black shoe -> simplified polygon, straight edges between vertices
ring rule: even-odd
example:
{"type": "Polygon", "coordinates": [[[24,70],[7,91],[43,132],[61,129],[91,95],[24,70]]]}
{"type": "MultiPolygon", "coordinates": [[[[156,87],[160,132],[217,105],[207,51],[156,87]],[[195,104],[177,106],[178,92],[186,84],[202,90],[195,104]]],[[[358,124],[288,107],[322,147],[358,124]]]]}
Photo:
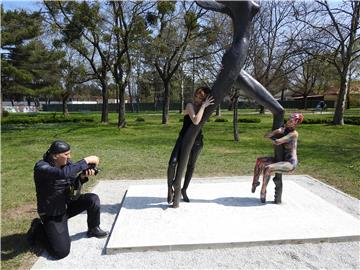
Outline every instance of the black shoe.
{"type": "Polygon", "coordinates": [[[30,228],[27,233],[26,236],[26,238],[30,246],[31,244],[31,246],[35,245],[37,238],[37,232],[40,228],[41,225],[42,227],[42,223],[40,219],[38,218],[36,218],[32,220],[30,228]]]}
{"type": "Polygon", "coordinates": [[[186,202],[190,202],[190,199],[188,197],[185,189],[181,189],[181,193],[184,201],[186,202]]]}
{"type": "Polygon", "coordinates": [[[107,236],[108,234],[108,232],[104,231],[98,226],[97,226],[93,228],[92,228],[87,231],[87,236],[90,237],[102,238],[107,236]]]}

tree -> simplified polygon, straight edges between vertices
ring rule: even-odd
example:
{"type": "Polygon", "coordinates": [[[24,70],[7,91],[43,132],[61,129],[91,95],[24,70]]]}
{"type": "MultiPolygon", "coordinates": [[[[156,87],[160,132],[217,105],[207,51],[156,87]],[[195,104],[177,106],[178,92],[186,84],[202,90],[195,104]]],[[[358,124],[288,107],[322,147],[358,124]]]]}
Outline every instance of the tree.
{"type": "MultiPolygon", "coordinates": [[[[301,65],[301,61],[294,61],[294,57],[302,51],[296,45],[296,41],[302,29],[294,19],[291,5],[287,2],[277,1],[269,1],[261,2],[261,9],[258,16],[254,19],[254,27],[249,48],[249,55],[246,66],[246,70],[272,94],[283,92],[287,88],[288,76],[295,69],[301,65]]],[[[264,112],[262,105],[260,112],[264,112]]]]}
{"type": "Polygon", "coordinates": [[[48,15],[47,20],[53,30],[62,36],[56,40],[58,46],[62,44],[70,47],[77,51],[88,63],[93,74],[94,78],[96,78],[101,86],[103,99],[101,121],[103,123],[108,123],[108,78],[110,51],[110,39],[103,34],[104,21],[100,13],[100,3],[81,2],[43,1],[48,15]]]}
{"type": "Polygon", "coordinates": [[[164,89],[162,123],[167,125],[169,116],[168,114],[170,101],[171,87],[171,80],[176,72],[179,68],[184,59],[185,52],[191,41],[196,39],[199,34],[198,18],[202,15],[198,7],[194,7],[194,3],[189,4],[185,2],[180,5],[176,6],[176,2],[171,2],[159,1],[157,3],[157,7],[156,11],[147,13],[147,20],[154,34],[151,41],[147,46],[149,59],[155,67],[163,83],[164,89]]]}
{"type": "Polygon", "coordinates": [[[132,99],[130,84],[129,84],[132,68],[132,63],[131,50],[134,49],[134,51],[140,47],[139,43],[145,39],[148,34],[146,30],[146,23],[142,16],[144,13],[154,5],[153,3],[147,3],[127,1],[110,1],[112,18],[112,21],[109,22],[112,27],[111,34],[112,32],[112,40],[114,44],[112,59],[110,59],[109,69],[111,72],[118,89],[119,96],[119,104],[118,111],[119,109],[118,126],[120,128],[125,127],[126,123],[125,118],[125,89],[128,87],[130,99],[132,99]]]}
{"type": "Polygon", "coordinates": [[[2,18],[2,34],[1,47],[3,51],[1,60],[2,64],[2,74],[1,79],[3,95],[12,99],[17,96],[19,97],[26,96],[30,103],[30,98],[35,98],[47,93],[59,90],[60,66],[60,61],[63,56],[62,52],[49,50],[39,39],[42,33],[42,18],[39,12],[29,13],[22,11],[9,11],[5,12],[1,6],[2,18]]]}
{"type": "MultiPolygon", "coordinates": [[[[321,46],[324,50],[324,60],[334,65],[338,72],[340,87],[333,120],[333,124],[338,125],[344,125],[344,119],[345,105],[349,84],[349,78],[351,66],[360,56],[360,49],[354,47],[360,38],[357,33],[359,29],[360,7],[360,2],[356,1],[345,1],[341,4],[337,4],[333,7],[326,1],[316,1],[316,5],[309,8],[305,3],[296,7],[295,12],[298,20],[304,23],[308,28],[304,33],[302,38],[304,48],[310,49],[314,46],[321,46]],[[322,38],[313,39],[309,40],[309,36],[319,36],[322,38]]],[[[311,50],[307,51],[311,54],[311,50]]]]}
{"type": "Polygon", "coordinates": [[[68,59],[64,59],[61,64],[62,70],[62,83],[61,90],[59,94],[61,98],[62,102],[63,109],[63,113],[65,116],[68,115],[68,109],[67,102],[70,97],[75,93],[75,87],[79,84],[86,82],[94,78],[90,76],[87,76],[85,67],[76,57],[73,52],[68,52],[68,59]]]}

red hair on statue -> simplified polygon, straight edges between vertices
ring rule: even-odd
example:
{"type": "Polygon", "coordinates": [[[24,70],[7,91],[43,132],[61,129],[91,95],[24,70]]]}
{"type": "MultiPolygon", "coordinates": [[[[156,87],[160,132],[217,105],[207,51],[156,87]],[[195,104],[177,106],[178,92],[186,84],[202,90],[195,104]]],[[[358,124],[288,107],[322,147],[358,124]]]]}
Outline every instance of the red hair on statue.
{"type": "Polygon", "coordinates": [[[304,118],[303,114],[299,113],[293,113],[289,116],[289,120],[293,120],[295,123],[297,125],[302,123],[304,118]]]}

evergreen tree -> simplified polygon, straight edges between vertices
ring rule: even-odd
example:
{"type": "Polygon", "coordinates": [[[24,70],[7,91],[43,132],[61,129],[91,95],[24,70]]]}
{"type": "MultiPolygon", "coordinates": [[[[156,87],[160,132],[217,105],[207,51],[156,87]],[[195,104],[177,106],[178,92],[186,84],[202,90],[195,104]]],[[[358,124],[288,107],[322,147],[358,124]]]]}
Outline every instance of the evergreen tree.
{"type": "Polygon", "coordinates": [[[41,97],[43,94],[56,91],[59,87],[59,77],[60,71],[59,60],[64,56],[61,52],[49,50],[38,38],[42,35],[42,18],[39,12],[28,13],[22,10],[6,11],[1,7],[2,19],[2,36],[1,47],[3,51],[1,56],[2,72],[1,80],[3,96],[12,99],[27,97],[27,99],[41,97]]]}

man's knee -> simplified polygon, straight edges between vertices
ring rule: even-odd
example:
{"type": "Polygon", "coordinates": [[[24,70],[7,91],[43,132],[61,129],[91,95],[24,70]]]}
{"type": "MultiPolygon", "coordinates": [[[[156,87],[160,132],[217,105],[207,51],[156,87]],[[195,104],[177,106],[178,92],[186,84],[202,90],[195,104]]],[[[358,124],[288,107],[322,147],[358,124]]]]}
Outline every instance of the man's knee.
{"type": "Polygon", "coordinates": [[[98,195],[93,193],[87,193],[86,196],[87,194],[87,198],[90,204],[93,205],[100,206],[100,200],[98,195]]]}
{"type": "Polygon", "coordinates": [[[70,251],[70,245],[67,247],[65,247],[53,250],[51,253],[51,255],[57,259],[61,259],[67,257],[69,255],[70,251]]]}
{"type": "Polygon", "coordinates": [[[87,210],[91,208],[100,208],[100,200],[98,195],[93,193],[86,193],[80,196],[82,196],[82,204],[84,208],[84,210],[87,209],[87,210]]]}

